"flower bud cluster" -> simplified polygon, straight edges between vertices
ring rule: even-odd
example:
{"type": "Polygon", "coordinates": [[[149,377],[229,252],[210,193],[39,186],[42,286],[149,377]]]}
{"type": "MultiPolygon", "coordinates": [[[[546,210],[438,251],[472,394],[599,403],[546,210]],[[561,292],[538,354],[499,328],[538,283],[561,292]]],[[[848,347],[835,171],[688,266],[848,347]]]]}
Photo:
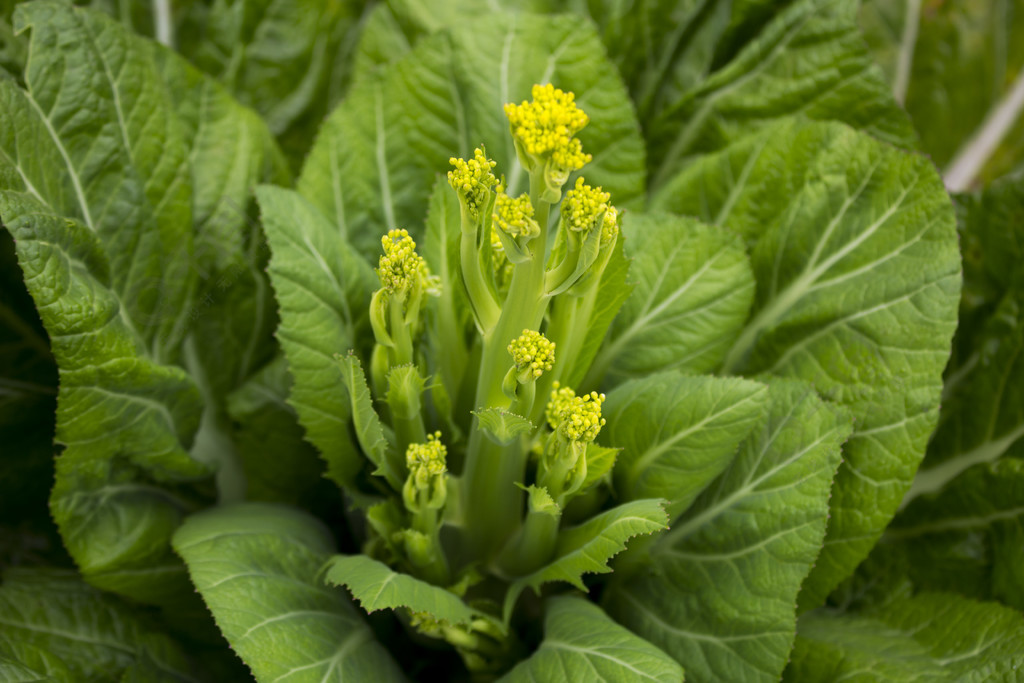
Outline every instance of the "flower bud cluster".
{"type": "Polygon", "coordinates": [[[495,202],[493,217],[495,225],[501,230],[512,237],[518,237],[523,236],[529,239],[536,236],[540,233],[540,227],[534,219],[534,208],[528,195],[522,195],[516,198],[509,197],[499,185],[495,202]]]}
{"type": "Polygon", "coordinates": [[[464,201],[471,216],[474,220],[478,219],[482,208],[486,205],[488,192],[498,183],[491,170],[496,166],[496,162],[487,158],[481,148],[476,148],[474,152],[474,158],[465,160],[453,157],[448,161],[456,168],[447,174],[449,183],[464,201]]]}
{"type": "Polygon", "coordinates": [[[592,159],[591,155],[583,153],[580,141],[574,137],[589,121],[588,116],[576,106],[573,93],[567,93],[548,85],[533,85],[532,92],[533,101],[519,104],[508,103],[505,107],[505,113],[510,123],[512,134],[529,156],[539,159],[549,158],[558,167],[573,170],[581,168],[592,159]]]}
{"type": "Polygon", "coordinates": [[[384,254],[380,257],[377,272],[383,288],[390,293],[404,293],[412,290],[425,281],[429,276],[425,260],[415,252],[416,244],[405,229],[392,229],[381,239],[384,254]]]}
{"type": "Polygon", "coordinates": [[[585,184],[584,179],[580,176],[576,181],[574,189],[567,192],[561,206],[561,213],[564,224],[568,229],[580,233],[587,234],[598,225],[598,221],[602,221],[602,230],[607,229],[607,218],[610,212],[613,225],[616,219],[615,209],[609,205],[610,193],[602,191],[600,187],[594,188],[585,184]]]}
{"type": "Polygon", "coordinates": [[[544,372],[552,369],[555,358],[555,344],[549,340],[541,333],[525,329],[522,334],[508,345],[508,351],[512,355],[516,368],[520,373],[528,375],[529,379],[534,379],[541,376],[544,372]]]}
{"type": "Polygon", "coordinates": [[[546,412],[547,419],[552,428],[572,442],[587,443],[593,442],[606,422],[601,415],[601,408],[606,395],[593,392],[577,397],[572,389],[559,387],[556,382],[546,412]]]}

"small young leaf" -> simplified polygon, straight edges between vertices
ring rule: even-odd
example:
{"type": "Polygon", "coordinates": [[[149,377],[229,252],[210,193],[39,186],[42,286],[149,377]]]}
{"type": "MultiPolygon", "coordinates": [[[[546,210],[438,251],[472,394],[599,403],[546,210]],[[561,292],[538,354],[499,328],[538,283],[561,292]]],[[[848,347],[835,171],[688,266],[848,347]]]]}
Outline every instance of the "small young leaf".
{"type": "Polygon", "coordinates": [[[479,419],[479,428],[483,430],[487,436],[499,445],[509,445],[521,436],[533,431],[533,425],[525,418],[500,408],[488,408],[472,412],[479,419]]]}
{"type": "Polygon", "coordinates": [[[336,358],[342,370],[342,377],[350,399],[352,420],[357,438],[364,455],[378,468],[374,473],[385,477],[395,491],[400,491],[404,481],[404,473],[393,466],[393,458],[389,457],[390,444],[387,442],[380,419],[373,406],[366,378],[358,357],[351,352],[346,356],[336,358]]]}
{"type": "Polygon", "coordinates": [[[193,581],[229,643],[260,680],[287,680],[299,683],[329,680],[405,680],[397,665],[375,639],[353,605],[342,593],[317,582],[317,573],[334,549],[330,533],[319,521],[290,507],[248,503],[213,509],[188,518],[174,536],[174,549],[184,558],[193,581]]]}
{"type": "Polygon", "coordinates": [[[555,597],[547,601],[544,625],[545,636],[537,651],[500,679],[498,683],[588,683],[595,680],[612,681],[648,681],[660,683],[682,683],[684,671],[673,659],[653,645],[616,623],[597,606],[586,600],[570,597],[555,597]]]}
{"type": "Polygon", "coordinates": [[[587,444],[586,456],[587,473],[579,493],[585,492],[600,481],[606,478],[612,470],[618,456],[622,450],[621,448],[610,448],[601,446],[594,442],[587,444]]]}
{"type": "Polygon", "coordinates": [[[371,613],[379,609],[393,609],[406,608],[413,612],[422,612],[451,625],[468,625],[472,620],[486,616],[470,607],[458,596],[444,588],[427,583],[408,575],[397,573],[382,563],[364,555],[335,555],[328,560],[324,570],[324,580],[333,585],[346,586],[365,611],[371,613]]]}
{"type": "Polygon", "coordinates": [[[507,593],[503,610],[506,623],[520,594],[528,587],[538,592],[542,584],[554,581],[566,581],[581,590],[587,590],[581,578],[584,573],[607,573],[612,571],[607,564],[609,560],[624,549],[630,539],[638,535],[652,534],[667,527],[668,520],[662,499],[644,499],[625,503],[600,514],[577,526],[565,529],[559,532],[554,560],[540,569],[514,582],[507,593]]]}

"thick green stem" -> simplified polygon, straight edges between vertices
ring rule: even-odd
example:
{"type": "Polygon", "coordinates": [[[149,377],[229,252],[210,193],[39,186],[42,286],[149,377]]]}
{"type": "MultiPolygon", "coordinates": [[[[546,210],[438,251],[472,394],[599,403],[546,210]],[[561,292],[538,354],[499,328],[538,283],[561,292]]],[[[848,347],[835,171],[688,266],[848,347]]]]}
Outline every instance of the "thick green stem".
{"type": "Polygon", "coordinates": [[[504,549],[499,560],[499,565],[502,572],[509,576],[523,576],[540,568],[550,561],[554,554],[559,526],[560,516],[549,511],[536,511],[532,510],[527,513],[525,521],[515,538],[504,549]]]}
{"type": "MultiPolygon", "coordinates": [[[[523,493],[514,485],[524,480],[527,454],[522,444],[517,442],[507,447],[501,447],[484,438],[475,422],[471,432],[463,479],[465,509],[473,511],[466,521],[467,548],[487,559],[502,546],[519,525],[523,502],[523,493]]],[[[507,344],[525,329],[537,330],[544,315],[548,300],[543,294],[548,218],[550,204],[539,200],[544,187],[542,174],[531,174],[531,197],[535,210],[535,217],[541,228],[540,234],[533,242],[536,246],[530,260],[515,266],[508,294],[496,325],[484,333],[484,348],[479,372],[475,408],[508,407],[510,403],[502,388],[503,379],[511,364],[507,344]]]]}

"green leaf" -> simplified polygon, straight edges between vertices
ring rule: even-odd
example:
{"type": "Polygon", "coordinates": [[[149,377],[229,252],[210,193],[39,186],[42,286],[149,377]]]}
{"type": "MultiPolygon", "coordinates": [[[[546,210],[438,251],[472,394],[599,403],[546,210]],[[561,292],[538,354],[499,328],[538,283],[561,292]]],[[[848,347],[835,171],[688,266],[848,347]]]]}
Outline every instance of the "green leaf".
{"type": "MultiPolygon", "coordinates": [[[[640,32],[632,49],[649,57],[639,68],[647,71],[643,78],[625,77],[648,92],[637,92],[648,150],[652,193],[661,193],[679,171],[709,152],[717,151],[793,114],[821,121],[841,121],[897,146],[916,147],[916,135],[908,119],[892,99],[884,79],[866,49],[856,21],[858,3],[853,0],[800,0],[771,16],[771,5],[759,2],[727,3],[713,9],[691,2],[673,9],[682,16],[673,21],[660,16],[673,10],[664,3],[653,8],[644,25],[651,26],[654,38],[640,32]]],[[[613,56],[624,48],[612,45],[613,56]]]]}
{"type": "Polygon", "coordinates": [[[19,263],[48,333],[61,376],[56,440],[67,448],[57,461],[56,483],[51,496],[52,511],[68,549],[85,578],[95,585],[144,600],[159,601],[188,586],[183,568],[170,551],[168,539],[184,513],[196,503],[173,489],[208,475],[208,468],[191,458],[185,448],[199,424],[199,396],[190,378],[180,369],[155,363],[148,355],[113,292],[106,287],[108,267],[95,234],[83,225],[53,215],[30,194],[4,191],[0,193],[0,215],[15,239],[19,263]]]}
{"type": "Polygon", "coordinates": [[[8,572],[0,591],[0,673],[6,681],[118,681],[125,670],[141,661],[150,662],[163,680],[196,683],[190,662],[175,642],[122,602],[87,585],[71,573],[37,570],[8,572]],[[52,678],[26,677],[25,669],[40,675],[47,675],[52,678]],[[12,670],[25,678],[7,677],[12,670]],[[11,662],[19,662],[20,669],[11,662]]]}
{"type": "Polygon", "coordinates": [[[582,591],[587,590],[582,578],[585,573],[607,573],[613,570],[606,564],[613,557],[624,550],[629,540],[637,535],[648,535],[667,528],[668,520],[664,507],[665,501],[656,499],[643,499],[624,503],[593,517],[580,525],[561,530],[558,536],[554,560],[536,571],[515,581],[508,590],[503,609],[506,623],[520,595],[528,586],[538,593],[542,584],[554,581],[566,581],[582,591]]]}
{"type": "Polygon", "coordinates": [[[1024,158],[1022,105],[1024,53],[1014,47],[1024,38],[1024,17],[1013,3],[922,4],[919,0],[868,0],[861,10],[860,21],[872,53],[887,71],[896,99],[904,105],[921,137],[922,147],[943,170],[950,190],[962,191],[977,182],[987,182],[1020,165],[1024,158]],[[1002,117],[994,114],[1002,106],[1002,117]]]}
{"type": "Polygon", "coordinates": [[[853,679],[867,683],[894,681],[1017,681],[1024,662],[1024,617],[1019,612],[991,603],[974,602],[951,594],[925,593],[863,614],[845,615],[821,610],[801,616],[795,650],[784,680],[811,683],[853,679]]]}
{"type": "Polygon", "coordinates": [[[343,240],[336,229],[311,205],[294,191],[262,185],[256,190],[264,227],[272,252],[269,273],[277,298],[281,318],[277,334],[294,380],[289,402],[296,410],[310,442],[318,448],[328,465],[328,476],[340,485],[348,484],[364,463],[349,436],[348,419],[351,411],[341,366],[334,356],[355,346],[357,325],[365,318],[365,308],[376,279],[368,267],[343,240]]]}
{"type": "Polygon", "coordinates": [[[175,113],[189,149],[194,232],[193,267],[199,276],[196,301],[187,314],[195,341],[195,349],[212,391],[219,401],[278,353],[272,334],[277,323],[275,306],[265,270],[270,251],[257,222],[252,188],[261,181],[290,185],[290,174],[266,124],[255,112],[238,104],[225,89],[168,50],[157,50],[155,56],[168,90],[175,94],[175,113]]]}
{"type": "Polygon", "coordinates": [[[725,360],[726,372],[767,373],[806,379],[826,398],[851,408],[857,429],[844,450],[845,458],[837,476],[825,549],[805,587],[802,604],[815,605],[868,553],[906,491],[936,420],[942,371],[949,354],[960,289],[960,270],[952,210],[941,183],[929,159],[900,151],[840,125],[790,121],[706,157],[678,177],[660,205],[735,229],[748,241],[757,287],[754,314],[725,360]]]}
{"type": "Polygon", "coordinates": [[[592,442],[587,444],[586,454],[585,454],[587,470],[584,481],[579,490],[580,494],[585,492],[600,481],[608,479],[618,456],[621,452],[622,448],[610,448],[601,446],[596,443],[592,442]]]}
{"type": "Polygon", "coordinates": [[[594,362],[599,367],[608,366],[613,378],[646,376],[658,371],[672,369],[690,373],[699,373],[716,369],[746,321],[754,298],[754,279],[741,238],[721,228],[705,225],[693,219],[654,214],[628,214],[622,223],[626,254],[632,259],[631,275],[635,283],[633,293],[614,322],[608,342],[594,362]]]}
{"type": "Polygon", "coordinates": [[[342,3],[323,0],[244,0],[237,2],[217,2],[188,13],[176,33],[177,48],[201,69],[227,86],[242,103],[258,111],[295,161],[300,161],[312,138],[312,132],[343,92],[347,81],[348,63],[357,28],[359,3],[342,3]]]}
{"type": "Polygon", "coordinates": [[[1024,577],[1021,573],[1024,532],[1024,503],[1020,496],[1024,480],[1024,459],[1004,458],[995,462],[972,467],[954,479],[940,493],[916,499],[897,516],[883,538],[884,546],[896,546],[907,555],[906,574],[919,590],[949,590],[987,599],[995,598],[1018,609],[1024,609],[1024,577]]]}
{"type": "Polygon", "coordinates": [[[616,492],[621,498],[633,499],[657,496],[667,499],[670,518],[674,519],[687,508],[707,485],[726,469],[734,457],[738,446],[756,424],[764,409],[768,393],[765,385],[743,379],[684,375],[672,371],[624,383],[609,393],[603,410],[607,421],[607,440],[623,449],[617,461],[613,475],[616,492]]]}
{"type": "Polygon", "coordinates": [[[567,597],[556,597],[547,601],[544,626],[545,636],[537,651],[500,679],[500,683],[537,682],[567,682],[583,683],[595,680],[618,681],[657,681],[663,683],[682,683],[684,671],[666,654],[613,621],[598,607],[583,599],[567,597]]]}
{"type": "Polygon", "coordinates": [[[32,194],[55,214],[77,219],[98,235],[110,260],[111,285],[155,360],[172,358],[186,328],[196,279],[190,266],[193,238],[188,151],[181,126],[174,116],[174,98],[160,78],[154,45],[131,34],[102,14],[70,7],[64,2],[46,1],[20,5],[14,15],[17,31],[31,30],[29,58],[26,67],[24,92],[6,78],[2,85],[4,139],[0,143],[11,182],[4,186],[32,194]]]}
{"type": "Polygon", "coordinates": [[[832,478],[840,462],[840,447],[853,428],[848,412],[821,401],[807,384],[773,378],[768,385],[768,410],[742,446],[734,462],[651,549],[652,562],[641,574],[613,584],[607,591],[606,604],[611,614],[634,632],[662,648],[685,667],[690,681],[776,681],[785,665],[793,640],[796,622],[795,603],[798,592],[823,544],[832,478]]]}
{"type": "Polygon", "coordinates": [[[316,575],[334,549],[330,533],[319,521],[289,507],[250,503],[213,509],[188,518],[175,535],[174,547],[187,563],[190,576],[231,646],[259,680],[320,681],[364,680],[404,680],[401,672],[344,595],[321,584],[316,575]]]}
{"type": "Polygon", "coordinates": [[[521,436],[530,433],[535,427],[525,418],[501,408],[488,408],[472,412],[478,419],[479,428],[483,430],[488,437],[498,444],[505,446],[511,444],[521,436]]]}
{"type": "Polygon", "coordinates": [[[347,356],[337,358],[342,370],[342,378],[351,401],[350,411],[357,439],[363,453],[377,468],[374,473],[385,477],[395,491],[401,491],[405,478],[405,473],[393,466],[393,459],[388,454],[393,447],[386,439],[380,419],[373,406],[372,400],[365,375],[358,357],[350,351],[347,356]]]}
{"type": "Polygon", "coordinates": [[[72,680],[72,673],[59,657],[23,640],[3,639],[0,643],[0,678],[11,683],[59,683],[72,680]]]}
{"type": "Polygon", "coordinates": [[[292,384],[284,356],[280,354],[228,397],[227,410],[233,424],[232,438],[246,475],[246,499],[252,501],[278,502],[296,504],[305,503],[322,478],[324,469],[315,448],[304,440],[304,434],[293,408],[286,403],[292,384]]]}
{"type": "Polygon", "coordinates": [[[1018,285],[1010,290],[984,326],[975,336],[973,354],[959,370],[955,380],[948,381],[940,425],[932,439],[924,462],[904,500],[904,505],[920,495],[940,490],[962,472],[973,465],[991,462],[1008,455],[1017,456],[1024,454],[1024,387],[1014,379],[1024,373],[1024,277],[1020,277],[1018,285]]]}
{"type": "Polygon", "coordinates": [[[644,185],[642,142],[626,92],[613,66],[599,57],[603,50],[594,32],[575,18],[496,14],[479,21],[463,21],[449,31],[421,40],[409,54],[386,67],[380,74],[358,80],[324,126],[298,181],[298,190],[336,224],[340,233],[367,256],[377,253],[379,236],[389,227],[406,227],[415,234],[426,212],[428,198],[437,173],[446,169],[450,156],[468,157],[476,145],[485,144],[489,156],[498,161],[497,171],[506,174],[508,191],[514,195],[526,189],[527,175],[516,162],[503,104],[526,99],[534,83],[549,81],[576,94],[576,100],[592,121],[580,135],[584,150],[595,156],[587,171],[587,180],[611,192],[618,207],[640,201],[644,185]]]}
{"type": "Polygon", "coordinates": [[[328,560],[324,570],[324,581],[337,586],[345,585],[364,610],[371,613],[377,610],[406,608],[415,613],[426,613],[438,620],[453,625],[467,625],[475,619],[486,616],[466,604],[461,598],[445,588],[424,582],[409,575],[397,573],[384,564],[364,555],[335,555],[328,560]]]}

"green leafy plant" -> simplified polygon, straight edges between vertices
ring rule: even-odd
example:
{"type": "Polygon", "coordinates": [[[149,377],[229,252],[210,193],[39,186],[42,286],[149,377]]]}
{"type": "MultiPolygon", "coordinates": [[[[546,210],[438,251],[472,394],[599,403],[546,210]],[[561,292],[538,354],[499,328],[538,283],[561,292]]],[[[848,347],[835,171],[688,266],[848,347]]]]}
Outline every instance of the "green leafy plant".
{"type": "MultiPolygon", "coordinates": [[[[570,16],[545,3],[370,3],[361,12],[313,1],[296,33],[282,36],[289,3],[190,3],[165,16],[148,7],[115,15],[38,0],[6,15],[0,84],[0,218],[8,234],[4,277],[28,292],[0,314],[20,324],[18,392],[41,425],[56,417],[57,458],[49,510],[75,570],[10,571],[0,589],[0,663],[14,680],[490,680],[827,681],[866,670],[866,680],[1008,678],[1021,663],[1015,459],[1003,457],[1019,428],[1008,391],[991,430],[975,410],[1007,364],[977,353],[1013,354],[1015,260],[1005,239],[1010,184],[953,205],[930,159],[925,124],[903,113],[863,42],[853,1],[807,0],[777,3],[568,3],[570,16]],[[980,538],[963,520],[982,516],[987,556],[962,566],[972,588],[951,585],[928,563],[980,538]],[[956,212],[966,249],[962,300],[956,212]]],[[[24,451],[26,463],[45,461],[45,439],[24,451]]],[[[31,563],[71,564],[54,551],[31,563]]],[[[53,537],[44,524],[23,538],[53,537]]]]}

